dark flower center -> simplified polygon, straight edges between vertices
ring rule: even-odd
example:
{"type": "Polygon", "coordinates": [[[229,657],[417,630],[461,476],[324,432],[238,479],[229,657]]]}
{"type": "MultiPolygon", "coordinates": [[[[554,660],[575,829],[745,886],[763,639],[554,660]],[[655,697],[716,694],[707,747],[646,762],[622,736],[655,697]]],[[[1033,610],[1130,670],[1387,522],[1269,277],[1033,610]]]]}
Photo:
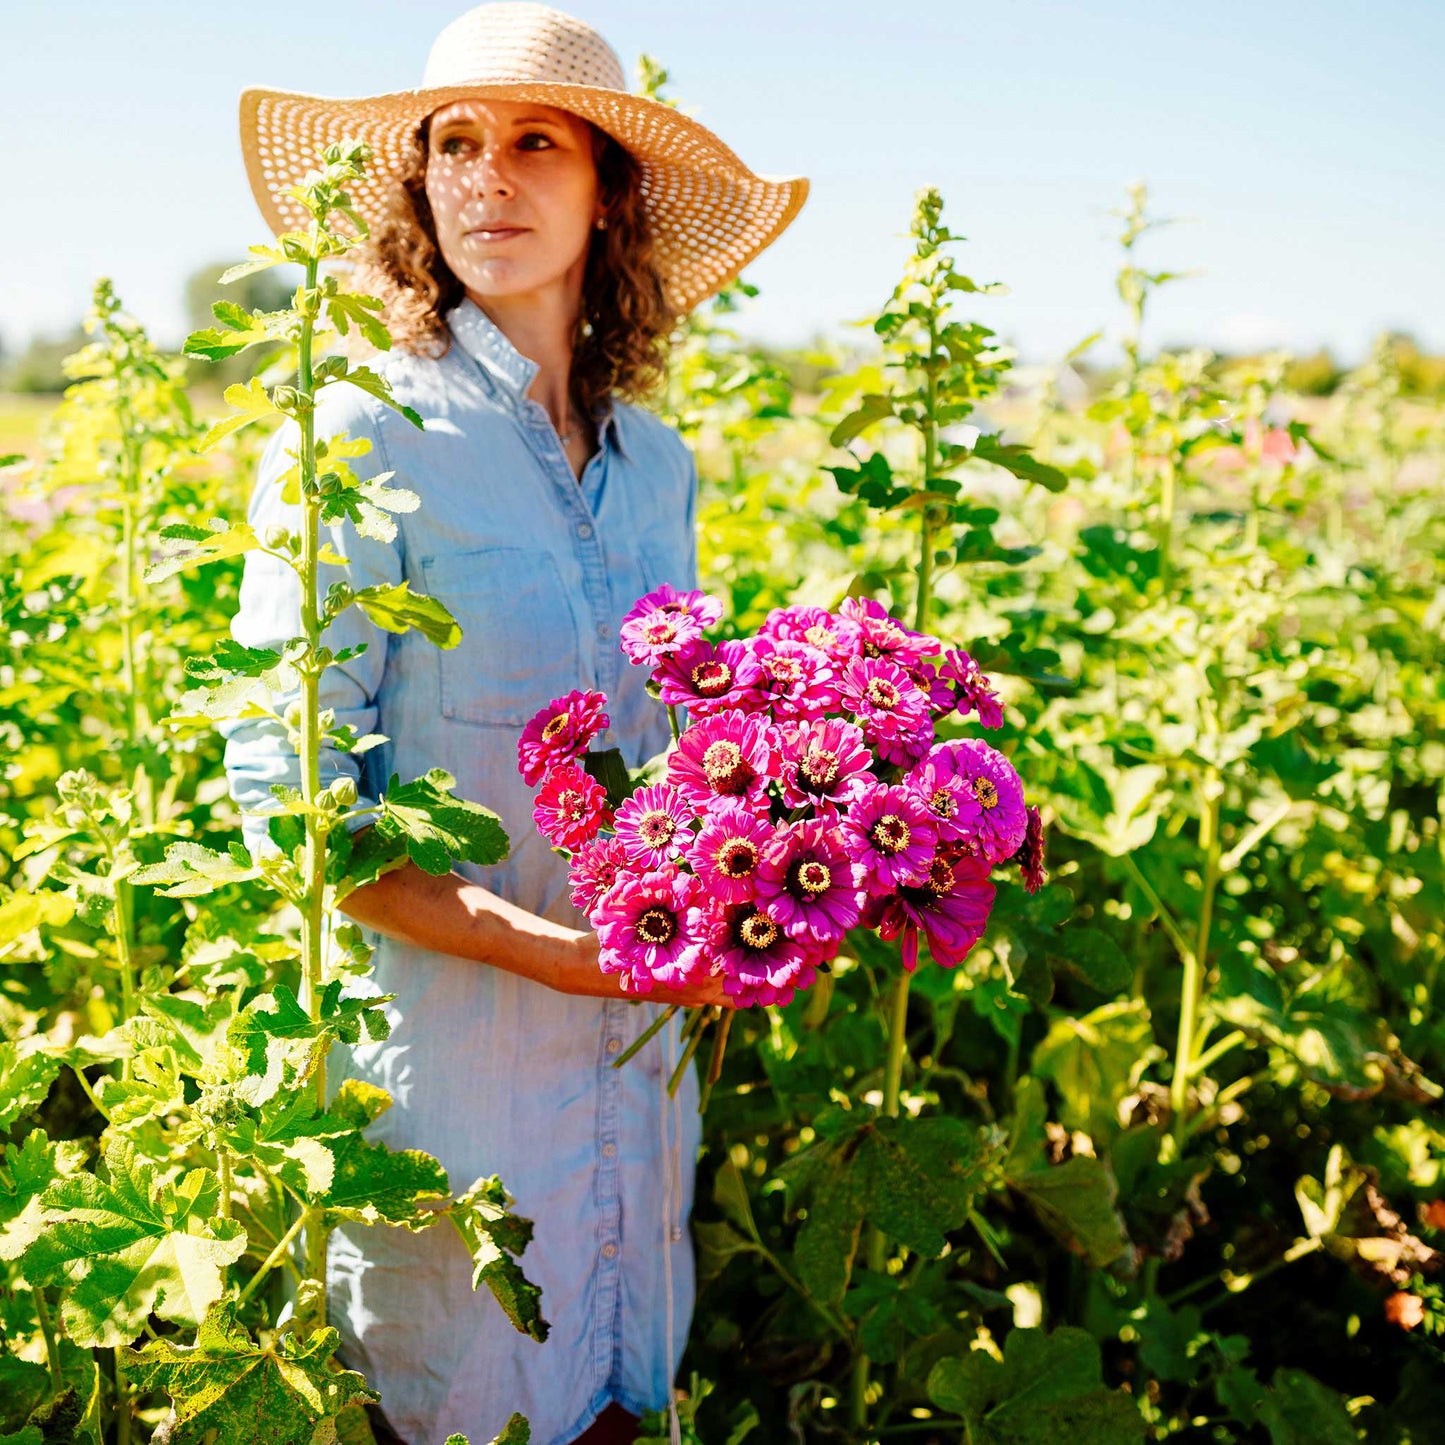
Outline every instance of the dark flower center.
{"type": "Polygon", "coordinates": [[[586,801],[582,793],[573,789],[568,789],[559,794],[557,802],[557,811],[566,821],[579,822],[585,819],[587,815],[586,801]]]}
{"type": "Polygon", "coordinates": [[[692,669],[691,678],[694,687],[698,694],[705,697],[714,697],[726,691],[732,680],[732,670],[726,663],[716,659],[710,659],[699,664],[692,669]]]}
{"type": "Polygon", "coordinates": [[[755,844],[746,838],[732,837],[725,840],[713,856],[719,871],[726,877],[735,879],[745,877],[752,873],[758,861],[758,852],[755,844]]]}
{"type": "Polygon", "coordinates": [[[953,870],[947,862],[940,858],[935,858],[931,866],[926,885],[929,891],[939,896],[943,896],[950,892],[954,884],[953,870]]]}
{"type": "Polygon", "coordinates": [[[797,861],[790,870],[789,889],[796,896],[804,894],[812,898],[818,897],[827,892],[831,885],[831,871],[825,863],[815,858],[797,861]]]}
{"type": "Polygon", "coordinates": [[[779,928],[765,913],[755,912],[742,921],[738,929],[739,940],[746,946],[757,951],[763,951],[772,946],[779,936],[779,928]]]}
{"type": "Polygon", "coordinates": [[[836,782],[839,769],[839,760],[837,754],[830,750],[818,747],[811,748],[801,762],[800,771],[805,781],[813,788],[819,790],[829,788],[836,782]]]}
{"type": "Polygon", "coordinates": [[[677,820],[668,813],[658,810],[652,810],[642,816],[638,823],[638,835],[642,842],[652,848],[664,846],[672,840],[677,830],[677,820]]]}
{"type": "Polygon", "coordinates": [[[997,787],[991,779],[984,777],[976,777],[972,782],[973,789],[976,799],[985,810],[991,809],[998,805],[999,797],[997,787]]]}
{"type": "Polygon", "coordinates": [[[957,803],[951,791],[945,788],[939,788],[934,793],[929,802],[930,810],[936,815],[942,818],[951,818],[957,812],[957,803]]]}
{"type": "Polygon", "coordinates": [[[910,829],[904,820],[895,814],[881,815],[869,831],[869,837],[878,851],[888,854],[896,854],[904,850],[908,845],[911,835],[910,829]]]}
{"type": "Polygon", "coordinates": [[[550,742],[566,730],[569,720],[569,715],[565,712],[555,715],[547,722],[542,731],[542,740],[550,742]]]}
{"type": "Polygon", "coordinates": [[[652,945],[665,945],[675,937],[678,930],[675,918],[671,912],[659,906],[655,906],[648,909],[638,917],[635,927],[636,934],[640,942],[652,945]]]}
{"type": "Polygon", "coordinates": [[[715,793],[726,796],[742,794],[757,775],[745,759],[737,744],[727,740],[718,740],[708,745],[701,758],[704,775],[715,793]]]}
{"type": "Polygon", "coordinates": [[[879,707],[886,709],[897,708],[901,695],[897,687],[885,679],[879,678],[871,678],[864,692],[867,700],[879,707]]]}

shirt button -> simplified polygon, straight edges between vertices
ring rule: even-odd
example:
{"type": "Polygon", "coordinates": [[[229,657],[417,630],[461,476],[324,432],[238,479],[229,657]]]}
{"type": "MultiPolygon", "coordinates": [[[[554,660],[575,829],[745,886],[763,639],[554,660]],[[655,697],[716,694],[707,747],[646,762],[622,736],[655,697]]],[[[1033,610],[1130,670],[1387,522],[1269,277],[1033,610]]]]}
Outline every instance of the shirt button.
{"type": "Polygon", "coordinates": [[[604,1258],[611,1259],[617,1256],[618,1250],[616,1244],[610,1242],[604,1245],[601,1252],[604,1258]]]}
{"type": "Polygon", "coordinates": [[[584,522],[577,527],[577,536],[584,540],[590,539],[593,534],[593,529],[591,525],[584,522]]]}
{"type": "Polygon", "coordinates": [[[621,1048],[621,1038],[614,1037],[607,1039],[605,1047],[608,1054],[616,1054],[621,1048]]]}
{"type": "Polygon", "coordinates": [[[604,1157],[611,1158],[616,1155],[617,1149],[615,1144],[609,1142],[604,1144],[601,1151],[604,1157]]]}
{"type": "Polygon", "coordinates": [[[610,636],[611,630],[610,625],[604,622],[597,624],[596,630],[598,637],[604,639],[610,636]]]}

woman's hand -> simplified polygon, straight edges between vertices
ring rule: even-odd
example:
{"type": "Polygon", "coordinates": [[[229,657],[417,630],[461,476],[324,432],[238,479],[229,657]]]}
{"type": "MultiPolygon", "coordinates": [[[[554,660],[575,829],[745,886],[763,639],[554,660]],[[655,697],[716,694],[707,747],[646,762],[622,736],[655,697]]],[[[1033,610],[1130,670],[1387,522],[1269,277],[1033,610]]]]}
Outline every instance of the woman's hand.
{"type": "Polygon", "coordinates": [[[575,956],[568,959],[563,975],[556,985],[561,991],[590,997],[640,999],[650,1003],[696,1007],[715,1005],[730,1009],[736,1005],[725,993],[721,975],[710,976],[696,983],[678,988],[657,986],[646,995],[623,991],[619,975],[602,973],[598,965],[599,941],[595,933],[589,931],[578,934],[574,946],[575,956]]]}

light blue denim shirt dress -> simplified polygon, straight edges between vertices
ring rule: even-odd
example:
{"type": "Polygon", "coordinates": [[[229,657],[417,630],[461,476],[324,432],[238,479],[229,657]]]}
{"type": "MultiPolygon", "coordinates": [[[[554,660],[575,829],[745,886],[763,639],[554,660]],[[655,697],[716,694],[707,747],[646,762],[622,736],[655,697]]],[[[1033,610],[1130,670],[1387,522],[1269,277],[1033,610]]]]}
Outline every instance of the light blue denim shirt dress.
{"type": "MultiPolygon", "coordinates": [[[[368,1376],[390,1421],[409,1445],[438,1445],[453,1431],[488,1442],[515,1410],[528,1416],[535,1445],[565,1445],[613,1400],[635,1413],[664,1406],[669,1395],[667,1320],[680,1358],[693,1306],[693,1260],[687,1229],[699,1132],[695,1074],[684,1080],[680,1110],[664,1109],[663,1078],[677,1051],[678,1018],[621,1070],[611,1062],[657,1016],[658,1005],[569,997],[487,964],[406,945],[368,929],[377,986],[389,994],[390,1039],[332,1053],[329,1090],[351,1075],[385,1087],[395,1100],[367,1134],[393,1148],[420,1147],[438,1156],[458,1192],[482,1175],[499,1174],[536,1233],[522,1261],[552,1329],[544,1344],[516,1333],[486,1290],[472,1291],[470,1257],[448,1224],[422,1232],[348,1224],[331,1236],[330,1317],[342,1334],[341,1358],[368,1376]],[[680,1127],[680,1187],[670,1229],[663,1208],[664,1127],[680,1127]],[[672,1309],[665,1288],[665,1253],[671,1252],[672,1309]]],[[[390,739],[358,758],[327,749],[321,777],[350,774],[369,803],[395,771],[404,782],[440,765],[457,777],[456,792],[498,811],[511,840],[510,858],[496,866],[456,865],[464,876],[546,919],[586,927],[568,899],[567,867],[536,831],[515,755],[521,725],[550,699],[578,686],[605,691],[612,725],[594,746],[618,746],[632,767],[667,745],[667,718],[617,644],[620,621],[637,597],[662,583],[695,586],[695,466],[686,445],[662,421],[635,406],[615,402],[579,484],[543,407],[524,394],[537,370],[469,298],[448,314],[454,344],[440,360],[394,351],[372,363],[425,422],[424,430],[350,384],[322,391],[316,433],[368,437],[373,450],[349,463],[360,477],[394,470],[392,483],[420,496],[390,544],[360,537],[348,521],[328,529],[348,567],[323,567],[321,584],[401,582],[443,601],[464,629],[459,646],[443,652],[418,633],[387,634],[352,607],[325,634],[333,649],[365,641],[364,654],[324,675],[322,700],[343,724],[390,739]]],[[[268,810],[273,782],[299,786],[299,763],[277,726],[268,720],[225,723],[228,785],[242,810],[268,810]]],[[[288,568],[255,552],[248,555],[232,634],[242,645],[276,647],[300,632],[297,585],[288,568]]],[[[247,516],[254,527],[299,521],[274,484],[299,436],[288,420],[269,441],[247,516]]],[[[263,817],[244,818],[251,851],[270,846],[263,817]]]]}

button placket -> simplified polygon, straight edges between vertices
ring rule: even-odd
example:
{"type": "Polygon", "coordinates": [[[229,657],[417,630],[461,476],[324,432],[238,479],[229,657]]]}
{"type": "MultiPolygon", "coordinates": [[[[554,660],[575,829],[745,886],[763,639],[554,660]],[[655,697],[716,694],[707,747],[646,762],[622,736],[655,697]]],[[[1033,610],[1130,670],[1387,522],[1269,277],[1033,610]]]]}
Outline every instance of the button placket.
{"type": "Polygon", "coordinates": [[[595,1330],[593,1356],[599,1384],[605,1384],[611,1373],[618,1341],[614,1337],[620,1290],[620,1171],[618,1145],[622,1075],[612,1064],[622,1048],[624,1032],[623,1000],[609,1000],[603,1007],[601,1022],[601,1048],[598,1056],[599,1086],[598,1132],[598,1280],[594,1321],[595,1330]]]}

